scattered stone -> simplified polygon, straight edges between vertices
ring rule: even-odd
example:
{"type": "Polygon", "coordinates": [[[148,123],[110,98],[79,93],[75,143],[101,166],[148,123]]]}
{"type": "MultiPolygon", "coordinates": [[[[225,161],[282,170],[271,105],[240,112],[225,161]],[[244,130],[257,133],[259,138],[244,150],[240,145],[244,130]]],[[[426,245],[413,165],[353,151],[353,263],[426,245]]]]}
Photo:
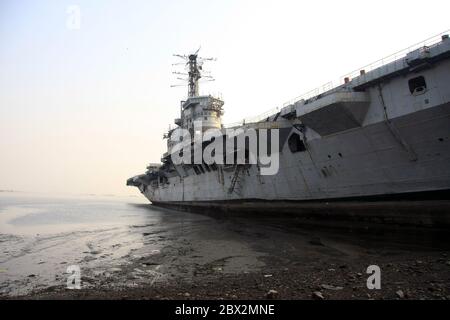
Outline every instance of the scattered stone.
{"type": "Polygon", "coordinates": [[[313,299],[318,300],[323,300],[325,299],[323,295],[320,291],[315,291],[314,293],[313,291],[312,297],[313,299]]]}
{"type": "Polygon", "coordinates": [[[402,290],[398,290],[396,293],[397,296],[401,299],[405,298],[405,295],[403,291],[402,290]]]}
{"type": "Polygon", "coordinates": [[[359,277],[363,276],[362,275],[362,273],[357,273],[356,275],[359,277]]]}
{"type": "Polygon", "coordinates": [[[27,276],[30,278],[33,278],[37,276],[35,274],[31,274],[27,276]]]}
{"type": "Polygon", "coordinates": [[[134,271],[138,273],[144,273],[146,272],[138,268],[135,268],[134,271]]]}
{"type": "Polygon", "coordinates": [[[327,270],[331,272],[337,271],[335,269],[331,268],[327,270]]]}
{"type": "Polygon", "coordinates": [[[120,268],[110,268],[109,271],[114,272],[119,272],[123,270],[120,268]]]}
{"type": "Polygon", "coordinates": [[[96,260],[96,258],[91,256],[86,256],[83,260],[83,261],[88,262],[95,260],[96,260]]]}
{"type": "Polygon", "coordinates": [[[190,293],[186,293],[188,292],[184,293],[185,298],[186,297],[190,297],[191,296],[190,293]]]}
{"type": "Polygon", "coordinates": [[[328,290],[336,291],[343,290],[343,287],[330,285],[323,284],[322,283],[321,288],[328,290]]]}
{"type": "Polygon", "coordinates": [[[263,278],[269,278],[273,276],[274,275],[268,274],[263,276],[265,277],[263,278]]]}
{"type": "Polygon", "coordinates": [[[324,245],[319,237],[316,237],[312,239],[308,242],[312,245],[319,246],[324,246],[324,245]]]}
{"type": "Polygon", "coordinates": [[[266,294],[266,298],[269,299],[276,299],[278,295],[278,292],[275,290],[271,290],[266,294]]]}
{"type": "Polygon", "coordinates": [[[447,261],[446,264],[450,266],[450,261],[447,261]]]}

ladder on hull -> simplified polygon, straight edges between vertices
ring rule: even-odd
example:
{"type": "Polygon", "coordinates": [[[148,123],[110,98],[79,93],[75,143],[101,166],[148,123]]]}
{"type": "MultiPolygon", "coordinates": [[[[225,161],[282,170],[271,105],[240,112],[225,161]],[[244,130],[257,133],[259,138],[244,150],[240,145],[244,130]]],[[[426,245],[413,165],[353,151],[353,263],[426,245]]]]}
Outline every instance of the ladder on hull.
{"type": "Polygon", "coordinates": [[[228,190],[228,193],[231,194],[234,192],[237,194],[239,194],[241,190],[241,178],[240,174],[244,171],[244,166],[242,165],[236,165],[231,182],[231,184],[228,190]]]}

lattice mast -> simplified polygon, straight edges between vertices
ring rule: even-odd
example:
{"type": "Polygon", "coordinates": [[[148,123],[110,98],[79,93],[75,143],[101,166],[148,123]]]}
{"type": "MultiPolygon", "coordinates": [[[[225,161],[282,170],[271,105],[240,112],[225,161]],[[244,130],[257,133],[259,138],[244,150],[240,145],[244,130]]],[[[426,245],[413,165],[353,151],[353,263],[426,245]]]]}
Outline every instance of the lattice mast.
{"type": "MultiPolygon", "coordinates": [[[[187,55],[181,55],[175,54],[174,56],[184,59],[187,63],[180,63],[185,65],[187,69],[187,73],[173,72],[174,74],[188,76],[188,78],[177,78],[177,79],[188,83],[188,98],[197,97],[199,96],[199,85],[200,79],[207,79],[205,81],[216,81],[213,77],[209,75],[205,75],[202,67],[205,61],[215,61],[215,58],[203,58],[198,56],[199,48],[195,53],[187,55]]],[[[184,86],[182,85],[172,85],[172,87],[184,86]]],[[[176,66],[181,64],[177,63],[176,66]]]]}
{"type": "Polygon", "coordinates": [[[189,57],[188,66],[189,64],[189,70],[188,77],[189,75],[188,84],[188,97],[194,97],[199,96],[199,81],[201,78],[201,66],[199,66],[197,62],[197,57],[199,57],[195,54],[190,54],[189,57]]]}

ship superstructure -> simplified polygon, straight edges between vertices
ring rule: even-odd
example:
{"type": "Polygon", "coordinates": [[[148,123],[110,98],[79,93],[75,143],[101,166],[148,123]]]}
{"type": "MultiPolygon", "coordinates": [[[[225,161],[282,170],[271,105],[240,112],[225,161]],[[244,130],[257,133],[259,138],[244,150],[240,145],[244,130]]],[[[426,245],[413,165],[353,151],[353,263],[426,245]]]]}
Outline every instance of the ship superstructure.
{"type": "MultiPolygon", "coordinates": [[[[270,207],[274,211],[289,208],[290,212],[297,210],[299,204],[314,201],[325,201],[425,194],[447,192],[450,188],[450,38],[444,33],[410,49],[344,77],[342,83],[336,86],[329,85],[297,98],[256,121],[246,121],[232,126],[246,130],[279,129],[279,169],[275,175],[262,175],[259,164],[174,164],[171,160],[172,149],[175,143],[171,138],[171,131],[166,135],[168,150],[162,157],[162,164],[150,166],[145,174],[130,178],[127,183],[138,188],[153,204],[183,209],[197,208],[248,209],[263,210],[270,207]]],[[[197,54],[185,56],[189,67],[188,99],[181,102],[181,116],[174,121],[177,126],[188,130],[195,136],[195,123],[201,122],[203,130],[214,128],[224,131],[227,127],[222,124],[223,100],[209,96],[199,96],[198,81],[201,77],[201,70],[197,63],[197,54]]]]}

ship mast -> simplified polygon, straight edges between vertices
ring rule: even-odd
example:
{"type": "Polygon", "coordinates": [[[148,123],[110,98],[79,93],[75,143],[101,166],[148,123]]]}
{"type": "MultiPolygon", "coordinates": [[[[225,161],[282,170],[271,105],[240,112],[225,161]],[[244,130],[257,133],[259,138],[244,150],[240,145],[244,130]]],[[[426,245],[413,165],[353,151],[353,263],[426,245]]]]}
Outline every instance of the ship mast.
{"type": "Polygon", "coordinates": [[[199,95],[199,85],[198,81],[201,79],[201,75],[200,71],[202,66],[198,66],[197,59],[197,54],[190,54],[189,57],[188,66],[189,64],[189,71],[188,76],[189,74],[188,85],[188,97],[195,97],[199,95]]]}
{"type": "MultiPolygon", "coordinates": [[[[185,63],[179,63],[173,64],[173,66],[183,64],[186,68],[188,73],[173,72],[173,74],[188,76],[188,78],[177,78],[177,79],[188,83],[188,98],[197,97],[199,96],[199,80],[203,78],[203,81],[216,81],[212,76],[203,74],[204,72],[202,66],[205,61],[216,61],[216,58],[207,58],[199,57],[198,53],[200,49],[198,49],[195,53],[187,55],[174,54],[175,57],[181,58],[185,60],[185,63]]],[[[185,86],[183,85],[172,85],[171,87],[185,86]]]]}

